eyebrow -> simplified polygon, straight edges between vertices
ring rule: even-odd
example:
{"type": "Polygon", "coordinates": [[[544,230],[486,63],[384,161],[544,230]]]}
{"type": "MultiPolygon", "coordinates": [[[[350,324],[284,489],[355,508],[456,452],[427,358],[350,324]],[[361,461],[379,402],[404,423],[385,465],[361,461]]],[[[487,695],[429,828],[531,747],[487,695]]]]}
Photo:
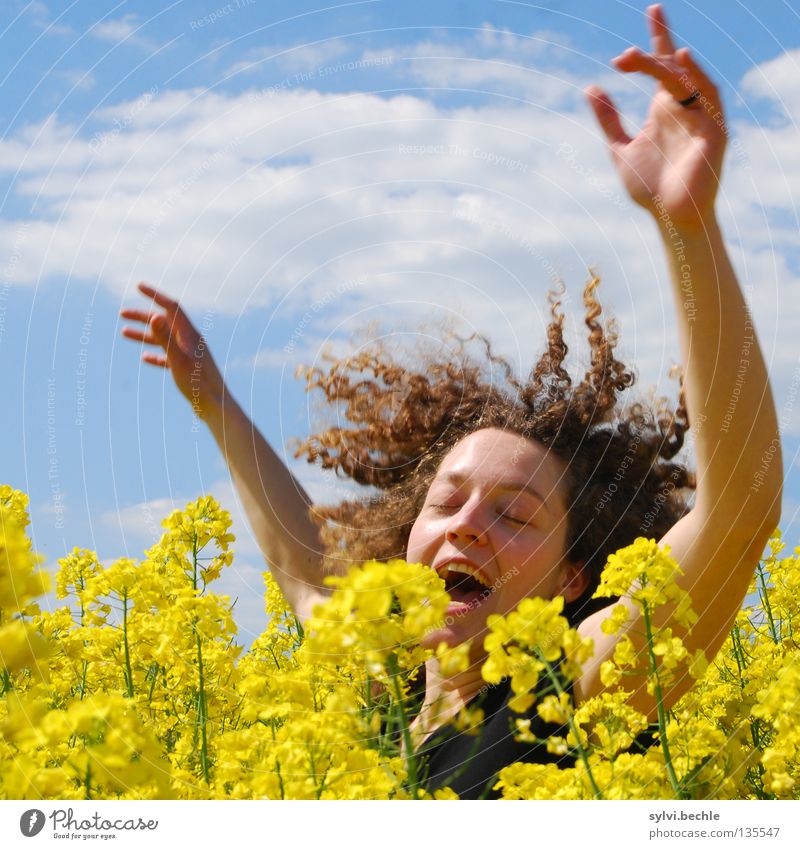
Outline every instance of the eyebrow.
{"type": "MultiPolygon", "coordinates": [[[[501,485],[496,488],[506,491],[524,492],[534,496],[551,512],[547,499],[535,488],[531,485],[514,484],[512,485],[501,485]]],[[[450,472],[436,479],[433,483],[441,482],[458,485],[462,485],[468,480],[466,476],[457,472],[450,472]]]]}

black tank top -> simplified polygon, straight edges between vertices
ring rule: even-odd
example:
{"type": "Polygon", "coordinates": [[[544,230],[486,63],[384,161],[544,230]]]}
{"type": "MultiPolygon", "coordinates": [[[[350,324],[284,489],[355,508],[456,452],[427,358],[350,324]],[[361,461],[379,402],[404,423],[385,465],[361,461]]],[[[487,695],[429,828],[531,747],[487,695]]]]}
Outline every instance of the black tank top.
{"type": "Polygon", "coordinates": [[[538,739],[567,733],[566,727],[544,722],[538,715],[535,702],[526,713],[518,713],[507,705],[512,695],[510,683],[507,679],[496,686],[488,686],[485,692],[470,703],[470,707],[481,707],[485,713],[478,734],[470,735],[446,725],[434,732],[426,739],[418,751],[427,761],[425,788],[432,792],[443,787],[450,787],[463,799],[496,799],[501,795],[492,789],[500,770],[518,761],[542,764],[554,763],[561,767],[572,767],[576,761],[570,756],[561,756],[548,752],[545,743],[523,743],[515,740],[517,719],[531,719],[530,730],[538,739]]]}
{"type": "MultiPolygon", "coordinates": [[[[576,759],[570,755],[559,755],[548,752],[546,742],[524,743],[515,740],[516,719],[530,719],[530,731],[541,740],[553,736],[566,736],[568,727],[546,722],[537,714],[536,705],[542,695],[545,682],[541,677],[537,691],[537,700],[526,713],[518,713],[507,705],[512,695],[509,681],[505,680],[496,686],[488,686],[484,694],[470,702],[470,707],[481,707],[484,711],[484,719],[476,736],[458,732],[451,726],[443,726],[428,737],[418,751],[427,763],[423,783],[430,792],[448,786],[463,799],[498,799],[502,793],[491,788],[497,783],[498,773],[505,767],[517,762],[544,764],[555,763],[560,769],[575,766],[576,759]]],[[[657,723],[653,723],[636,738],[628,751],[634,754],[641,754],[656,743],[657,723]]],[[[571,696],[571,684],[563,682],[571,696]]]]}

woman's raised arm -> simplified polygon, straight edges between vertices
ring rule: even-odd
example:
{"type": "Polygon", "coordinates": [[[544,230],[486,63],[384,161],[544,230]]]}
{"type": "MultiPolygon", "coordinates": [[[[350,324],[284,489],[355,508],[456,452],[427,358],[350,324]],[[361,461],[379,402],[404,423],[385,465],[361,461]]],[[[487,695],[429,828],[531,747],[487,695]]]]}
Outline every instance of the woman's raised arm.
{"type": "Polygon", "coordinates": [[[269,567],[296,615],[303,621],[311,615],[313,606],[329,593],[322,585],[322,548],[317,527],[309,517],[310,500],[303,488],[230,394],[204,340],[177,302],[141,282],[138,289],[158,306],[159,310],[123,309],[120,316],[144,324],[144,329],[124,326],[122,333],[126,338],[162,348],[163,353],[146,350],[141,357],[145,362],[169,369],[179,389],[211,431],[224,457],[251,526],[269,567]]]}
{"type": "MultiPolygon", "coordinates": [[[[618,172],[632,198],[651,213],[657,223],[667,257],[685,373],[686,402],[695,440],[697,482],[695,507],[662,538],[685,573],[679,583],[689,593],[699,619],[688,636],[675,626],[690,651],[702,649],[710,659],[719,649],[744,598],[750,580],[767,541],[779,520],[782,479],[780,436],[768,374],[747,306],[727,253],[714,211],[727,131],[717,88],[684,47],[676,51],[660,5],[648,8],[653,51],[650,55],[632,47],[614,61],[619,71],[644,73],[659,82],[644,126],[633,139],[624,131],[614,104],[604,92],[594,87],[586,92],[607,140],[618,172]]],[[[575,691],[584,699],[601,691],[600,664],[611,656],[618,637],[601,633],[600,624],[608,613],[601,611],[582,623],[580,632],[595,639],[595,656],[575,691]]],[[[643,645],[637,608],[629,604],[631,615],[626,631],[639,650],[643,645]]],[[[649,714],[654,706],[642,680],[631,704],[649,714]]],[[[683,678],[665,696],[671,704],[692,682],[683,678]]],[[[670,609],[661,607],[655,625],[669,624],[670,609]]]]}

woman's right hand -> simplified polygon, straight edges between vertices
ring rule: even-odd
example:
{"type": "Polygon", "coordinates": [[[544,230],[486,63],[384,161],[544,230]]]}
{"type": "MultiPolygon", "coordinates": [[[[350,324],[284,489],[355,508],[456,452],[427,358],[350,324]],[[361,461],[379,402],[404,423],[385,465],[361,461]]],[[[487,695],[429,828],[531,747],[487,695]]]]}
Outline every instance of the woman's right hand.
{"type": "Polygon", "coordinates": [[[119,315],[144,326],[122,328],[124,337],[149,345],[159,346],[163,351],[144,350],[141,358],[147,363],[169,369],[179,389],[192,405],[194,411],[208,426],[224,458],[256,539],[273,574],[294,612],[303,620],[311,616],[314,606],[331,593],[323,584],[322,545],[318,528],[309,515],[310,500],[304,489],[228,391],[202,335],[193,325],[177,302],[144,283],[137,287],[160,308],[155,310],[123,309],[119,315]]]}
{"type": "Polygon", "coordinates": [[[142,360],[150,364],[169,369],[178,388],[191,404],[196,415],[203,419],[217,408],[222,400],[225,386],[223,378],[212,357],[205,340],[186,315],[178,303],[144,282],[138,284],[139,290],[156,304],[161,310],[122,309],[119,314],[124,318],[141,323],[145,328],[124,326],[121,334],[129,339],[160,347],[164,353],[147,350],[142,354],[142,360]]]}

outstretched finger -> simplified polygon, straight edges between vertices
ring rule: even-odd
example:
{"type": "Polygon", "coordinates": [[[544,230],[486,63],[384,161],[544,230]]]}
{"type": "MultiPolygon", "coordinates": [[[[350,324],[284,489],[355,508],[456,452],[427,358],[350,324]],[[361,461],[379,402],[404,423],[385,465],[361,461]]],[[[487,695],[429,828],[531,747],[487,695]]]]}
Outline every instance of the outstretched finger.
{"type": "Polygon", "coordinates": [[[156,304],[169,311],[176,311],[180,308],[178,302],[172,299],[155,289],[145,282],[140,282],[138,285],[139,290],[145,295],[151,298],[156,304]]]}
{"type": "Polygon", "coordinates": [[[653,48],[653,52],[658,55],[669,55],[675,53],[675,47],[669,27],[667,23],[663,8],[659,3],[648,7],[646,11],[648,19],[651,37],[651,43],[653,48]]]}
{"type": "Polygon", "coordinates": [[[142,354],[142,360],[152,365],[164,368],[168,368],[168,364],[166,356],[149,352],[142,354]]]}
{"type": "Polygon", "coordinates": [[[671,61],[667,62],[658,57],[644,53],[636,48],[630,48],[612,61],[618,70],[626,73],[641,72],[655,79],[678,101],[685,99],[687,95],[692,93],[693,87],[687,75],[678,73],[675,62],[671,61]]]}
{"type": "Polygon", "coordinates": [[[157,345],[162,343],[152,334],[135,328],[123,327],[121,331],[122,335],[126,338],[146,344],[152,344],[157,345]]]}
{"type": "Polygon", "coordinates": [[[585,92],[591,107],[609,144],[613,147],[624,146],[631,142],[631,138],[625,131],[620,120],[619,113],[609,95],[598,86],[590,86],[585,92]]]}
{"type": "Polygon", "coordinates": [[[690,51],[686,47],[676,51],[675,57],[680,66],[684,69],[686,77],[692,89],[701,93],[707,102],[713,103],[718,109],[721,105],[719,95],[716,85],[694,58],[690,51]]]}
{"type": "Polygon", "coordinates": [[[121,309],[119,315],[123,318],[148,324],[158,313],[151,311],[142,310],[130,308],[121,309]]]}

